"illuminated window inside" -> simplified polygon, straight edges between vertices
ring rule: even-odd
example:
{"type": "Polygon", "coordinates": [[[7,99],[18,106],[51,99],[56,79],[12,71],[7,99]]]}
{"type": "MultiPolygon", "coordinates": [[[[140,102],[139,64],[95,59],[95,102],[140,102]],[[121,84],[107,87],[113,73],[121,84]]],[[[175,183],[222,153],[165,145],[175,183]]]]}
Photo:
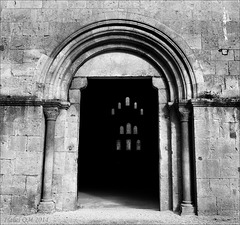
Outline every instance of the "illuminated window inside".
{"type": "Polygon", "coordinates": [[[126,142],[126,150],[130,151],[131,149],[131,139],[127,139],[126,142]]]}
{"type": "Polygon", "coordinates": [[[128,97],[126,97],[125,102],[126,106],[130,106],[130,98],[128,97]]]}
{"type": "Polygon", "coordinates": [[[134,126],[133,130],[133,134],[138,134],[138,130],[137,126],[134,126]]]}
{"type": "Polygon", "coordinates": [[[118,109],[121,109],[121,103],[119,101],[118,105],[118,109]]]}
{"type": "Polygon", "coordinates": [[[116,142],[116,150],[121,150],[121,142],[122,141],[118,140],[116,142]]]}
{"type": "Polygon", "coordinates": [[[144,113],[143,109],[140,110],[140,115],[143,115],[144,113]]]}
{"type": "Polygon", "coordinates": [[[134,105],[134,109],[137,109],[137,102],[135,102],[134,105]]]}
{"type": "Polygon", "coordinates": [[[142,141],[138,140],[136,142],[136,150],[141,150],[141,142],[142,141]]]}
{"type": "Polygon", "coordinates": [[[131,124],[129,122],[126,126],[126,134],[131,134],[131,124]]]}
{"type": "Polygon", "coordinates": [[[120,126],[120,134],[124,134],[124,127],[122,126],[120,126]]]}
{"type": "Polygon", "coordinates": [[[115,109],[113,107],[111,110],[111,115],[115,115],[115,109]]]}

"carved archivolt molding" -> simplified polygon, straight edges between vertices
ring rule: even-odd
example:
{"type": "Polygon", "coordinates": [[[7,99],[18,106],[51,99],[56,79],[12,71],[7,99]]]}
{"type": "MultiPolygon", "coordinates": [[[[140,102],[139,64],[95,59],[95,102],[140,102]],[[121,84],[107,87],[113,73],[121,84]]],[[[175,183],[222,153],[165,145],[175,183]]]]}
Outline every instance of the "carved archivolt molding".
{"type": "Polygon", "coordinates": [[[165,34],[156,28],[149,25],[128,20],[108,20],[97,22],[84,27],[65,40],[52,54],[45,66],[42,72],[44,81],[39,82],[45,84],[44,99],[60,99],[66,101],[68,97],[68,92],[72,79],[77,71],[85,62],[98,55],[108,52],[126,52],[140,57],[146,60],[158,70],[166,79],[165,85],[169,91],[169,101],[197,98],[198,92],[198,86],[203,80],[198,70],[197,77],[187,57],[191,57],[191,62],[193,56],[186,56],[177,44],[165,34]]]}

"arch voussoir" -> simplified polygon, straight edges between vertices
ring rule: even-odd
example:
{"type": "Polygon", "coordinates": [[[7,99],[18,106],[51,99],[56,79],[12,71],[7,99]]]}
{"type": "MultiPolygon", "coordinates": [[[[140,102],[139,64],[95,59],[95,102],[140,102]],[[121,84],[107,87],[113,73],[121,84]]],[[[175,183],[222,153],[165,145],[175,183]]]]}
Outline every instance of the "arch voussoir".
{"type": "Polygon", "coordinates": [[[197,68],[196,63],[192,67],[180,47],[165,34],[156,28],[139,22],[123,20],[109,20],[92,24],[84,27],[74,34],[69,37],[52,55],[52,60],[48,64],[48,68],[45,68],[45,86],[44,99],[54,99],[67,100],[67,90],[74,75],[79,68],[90,59],[100,54],[111,51],[125,51],[144,58],[157,68],[166,78],[169,88],[170,94],[169,101],[189,99],[197,96],[197,89],[198,85],[197,81],[201,80],[195,76],[193,68],[197,68]]]}

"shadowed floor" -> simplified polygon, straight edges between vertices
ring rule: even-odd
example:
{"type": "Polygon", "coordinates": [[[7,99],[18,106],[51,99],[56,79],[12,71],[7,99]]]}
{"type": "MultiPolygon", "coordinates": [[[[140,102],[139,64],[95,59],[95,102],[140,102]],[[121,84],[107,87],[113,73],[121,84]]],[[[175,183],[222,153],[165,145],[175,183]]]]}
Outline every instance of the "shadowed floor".
{"type": "Polygon", "coordinates": [[[79,192],[78,197],[78,206],[81,208],[120,208],[124,207],[125,208],[142,209],[146,209],[159,210],[159,206],[157,197],[152,195],[149,193],[145,193],[141,191],[116,191],[118,190],[113,191],[95,190],[85,190],[87,191],[79,192]]]}

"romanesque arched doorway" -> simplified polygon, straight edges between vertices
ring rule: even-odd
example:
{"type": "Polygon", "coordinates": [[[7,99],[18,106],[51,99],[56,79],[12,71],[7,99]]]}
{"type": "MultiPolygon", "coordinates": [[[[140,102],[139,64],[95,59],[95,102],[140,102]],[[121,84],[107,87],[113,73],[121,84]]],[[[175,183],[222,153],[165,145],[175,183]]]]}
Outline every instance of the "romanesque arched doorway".
{"type": "Polygon", "coordinates": [[[153,88],[151,78],[126,79],[122,78],[105,78],[99,79],[89,78],[87,87],[82,91],[81,102],[80,138],[79,145],[78,168],[78,174],[79,204],[83,207],[125,206],[134,207],[159,209],[159,176],[158,125],[158,101],[157,90],[153,88]]]}
{"type": "MultiPolygon", "coordinates": [[[[129,70],[134,78],[150,77],[153,85],[157,88],[158,108],[158,129],[159,179],[159,206],[160,210],[178,210],[181,205],[182,210],[190,213],[194,212],[193,190],[190,157],[190,126],[188,100],[197,97],[199,85],[203,80],[201,74],[195,75],[193,68],[197,68],[197,64],[189,48],[184,51],[190,53],[187,57],[177,44],[163,32],[149,25],[127,20],[109,20],[95,23],[85,27],[69,37],[52,55],[42,73],[45,85],[44,94],[46,101],[44,109],[49,119],[46,128],[50,135],[46,140],[45,150],[51,159],[45,159],[45,165],[43,187],[43,199],[40,205],[53,204],[52,199],[61,199],[61,194],[66,193],[64,197],[68,196],[65,203],[55,203],[62,209],[70,209],[75,207],[77,196],[77,170],[79,134],[79,122],[81,118],[81,102],[82,90],[87,84],[88,77],[126,77],[130,74],[117,72],[98,74],[82,70],[87,63],[105,54],[127,54],[135,56],[146,62],[152,68],[147,70],[152,72],[143,74],[129,70]],[[53,109],[57,112],[59,108],[63,108],[58,120],[67,124],[67,133],[63,134],[63,145],[58,147],[57,151],[62,151],[61,148],[67,149],[65,162],[70,169],[64,173],[64,183],[59,190],[59,183],[55,185],[54,198],[52,192],[51,179],[54,179],[54,170],[51,165],[53,158],[54,129],[56,117],[51,117],[53,109]],[[67,100],[70,104],[70,108],[64,107],[67,100]]],[[[176,38],[183,48],[188,48],[181,40],[176,38]]],[[[142,64],[131,64],[133,68],[137,68],[142,64]]],[[[169,36],[177,37],[173,33],[169,36]]],[[[56,125],[61,123],[57,121],[56,125]]]]}

